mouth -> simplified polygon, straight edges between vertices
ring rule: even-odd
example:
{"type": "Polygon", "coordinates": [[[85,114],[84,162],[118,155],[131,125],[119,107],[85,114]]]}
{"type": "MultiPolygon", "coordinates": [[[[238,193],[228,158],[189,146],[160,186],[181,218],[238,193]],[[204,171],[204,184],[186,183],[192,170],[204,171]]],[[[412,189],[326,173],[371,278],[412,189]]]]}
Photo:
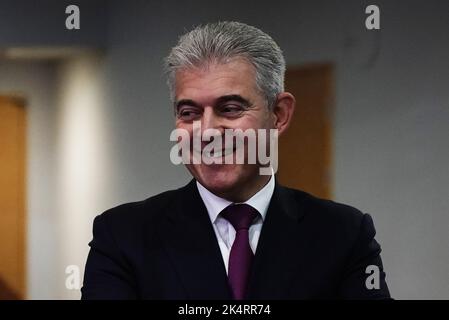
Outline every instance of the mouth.
{"type": "Polygon", "coordinates": [[[204,152],[204,148],[203,150],[194,148],[193,151],[194,153],[198,155],[202,155],[203,157],[212,158],[216,158],[214,159],[225,157],[233,154],[235,150],[235,148],[231,148],[218,150],[210,150],[213,152],[204,152]]]}
{"type": "Polygon", "coordinates": [[[216,158],[225,157],[232,154],[234,151],[234,149],[221,149],[223,150],[219,150],[215,151],[214,149],[214,153],[209,154],[212,158],[216,158]]]}

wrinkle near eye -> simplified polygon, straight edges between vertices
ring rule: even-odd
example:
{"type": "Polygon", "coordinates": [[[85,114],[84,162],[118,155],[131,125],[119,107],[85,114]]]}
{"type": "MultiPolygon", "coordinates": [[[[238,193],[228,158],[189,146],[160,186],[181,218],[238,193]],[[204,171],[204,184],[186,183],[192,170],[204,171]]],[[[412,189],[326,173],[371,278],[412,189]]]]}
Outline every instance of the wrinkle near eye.
{"type": "Polygon", "coordinates": [[[200,117],[202,112],[201,111],[199,108],[191,106],[179,106],[177,110],[177,118],[183,121],[189,121],[194,120],[200,117]]]}

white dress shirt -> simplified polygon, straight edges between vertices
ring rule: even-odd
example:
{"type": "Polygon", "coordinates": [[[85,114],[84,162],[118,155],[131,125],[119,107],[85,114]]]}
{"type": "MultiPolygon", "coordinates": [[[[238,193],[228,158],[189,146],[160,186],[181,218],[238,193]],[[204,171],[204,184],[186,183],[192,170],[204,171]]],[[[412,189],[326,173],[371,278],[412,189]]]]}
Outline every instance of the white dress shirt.
{"type": "MultiPolygon", "coordinates": [[[[201,197],[206,207],[214,229],[224,262],[226,272],[228,272],[228,262],[231,248],[235,238],[236,232],[231,223],[230,223],[220,215],[221,211],[232,203],[232,202],[217,196],[208,190],[197,181],[197,186],[201,197]]],[[[260,216],[254,221],[249,230],[249,238],[251,249],[255,254],[263,222],[265,218],[271,198],[273,194],[275,185],[273,174],[268,183],[252,197],[243,203],[248,204],[259,212],[260,216]]]]}

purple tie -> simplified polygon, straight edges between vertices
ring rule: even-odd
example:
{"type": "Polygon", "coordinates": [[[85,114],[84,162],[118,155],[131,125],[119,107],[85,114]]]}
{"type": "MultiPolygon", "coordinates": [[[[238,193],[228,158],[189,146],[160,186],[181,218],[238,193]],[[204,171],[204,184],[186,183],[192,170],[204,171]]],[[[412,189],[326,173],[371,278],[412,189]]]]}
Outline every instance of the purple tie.
{"type": "Polygon", "coordinates": [[[236,236],[230,251],[228,270],[228,280],[235,300],[239,300],[244,299],[252,261],[254,256],[249,243],[249,227],[258,214],[258,211],[252,207],[246,204],[233,204],[224,209],[221,214],[224,218],[230,222],[236,231],[236,236]]]}

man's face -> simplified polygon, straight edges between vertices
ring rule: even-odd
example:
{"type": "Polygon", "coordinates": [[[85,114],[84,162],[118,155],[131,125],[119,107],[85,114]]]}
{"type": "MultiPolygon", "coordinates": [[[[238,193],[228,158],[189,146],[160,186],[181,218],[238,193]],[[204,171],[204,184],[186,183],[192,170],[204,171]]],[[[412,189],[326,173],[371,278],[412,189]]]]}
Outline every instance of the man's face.
{"type": "MultiPolygon", "coordinates": [[[[243,59],[236,59],[224,64],[212,64],[205,68],[194,68],[177,71],[176,78],[175,106],[176,110],[176,128],[187,130],[193,138],[193,122],[198,120],[201,125],[201,132],[210,128],[219,130],[225,142],[224,135],[225,129],[268,129],[273,128],[273,114],[268,110],[266,100],[257,89],[255,81],[255,74],[254,67],[243,59]]],[[[223,164],[185,164],[193,177],[209,190],[218,195],[234,194],[268,177],[259,176],[259,164],[248,164],[246,158],[244,164],[225,164],[223,159],[223,164]]],[[[202,142],[201,148],[205,147],[209,142],[202,142]]]]}

